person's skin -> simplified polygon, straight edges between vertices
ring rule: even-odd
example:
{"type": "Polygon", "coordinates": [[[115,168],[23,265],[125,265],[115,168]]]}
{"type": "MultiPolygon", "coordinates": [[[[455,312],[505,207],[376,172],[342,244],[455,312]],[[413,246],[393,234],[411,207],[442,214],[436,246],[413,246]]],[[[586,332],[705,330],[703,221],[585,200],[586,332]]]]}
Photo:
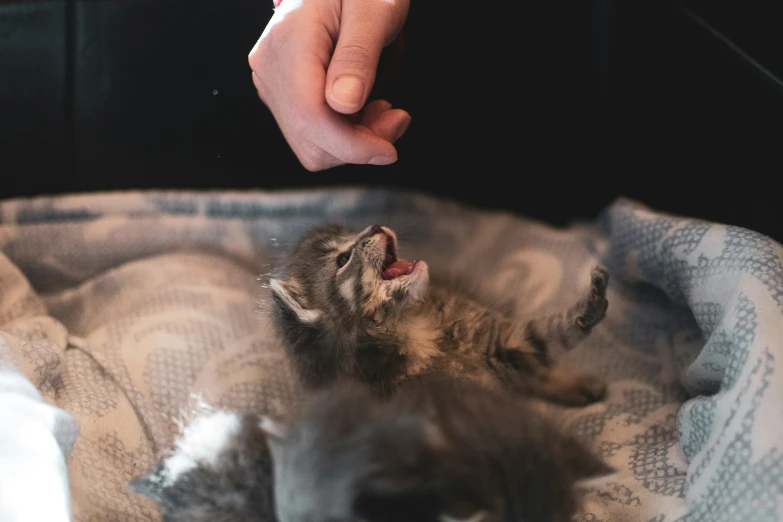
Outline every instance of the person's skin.
{"type": "Polygon", "coordinates": [[[409,10],[410,0],[282,0],[265,30],[249,55],[252,78],[261,99],[271,111],[285,138],[304,167],[314,172],[349,163],[387,165],[398,160],[394,143],[406,130],[410,121],[409,113],[394,108],[384,99],[365,104],[373,85],[381,52],[401,31],[409,10]]]}

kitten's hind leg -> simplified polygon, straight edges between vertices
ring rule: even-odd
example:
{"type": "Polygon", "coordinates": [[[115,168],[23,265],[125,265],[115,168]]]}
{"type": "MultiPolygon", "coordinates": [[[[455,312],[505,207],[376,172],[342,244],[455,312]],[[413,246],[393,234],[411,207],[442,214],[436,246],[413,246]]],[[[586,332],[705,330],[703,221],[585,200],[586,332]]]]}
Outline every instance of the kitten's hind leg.
{"type": "Polygon", "coordinates": [[[606,396],[607,385],[597,377],[557,368],[550,368],[531,379],[530,388],[532,393],[541,398],[567,406],[585,406],[602,400],[606,396]]]}
{"type": "Polygon", "coordinates": [[[503,363],[503,367],[507,368],[507,374],[501,368],[496,368],[501,375],[505,374],[510,387],[520,393],[535,396],[545,400],[567,406],[584,406],[602,400],[606,393],[607,385],[597,377],[551,366],[537,353],[526,352],[511,349],[496,353],[497,360],[503,363]]]}
{"type": "Polygon", "coordinates": [[[570,406],[582,406],[602,400],[606,392],[606,385],[596,377],[553,367],[560,354],[573,348],[590,334],[593,328],[604,319],[608,306],[606,295],[609,278],[607,271],[601,266],[592,269],[590,288],[584,297],[563,313],[534,320],[523,326],[511,323],[504,324],[503,341],[495,351],[495,358],[513,369],[511,378],[517,390],[554,402],[570,406]]]}
{"type": "Polygon", "coordinates": [[[609,280],[609,274],[602,266],[596,266],[591,273],[591,285],[586,294],[576,303],[563,313],[532,320],[527,326],[525,333],[526,341],[534,346],[546,344],[548,358],[556,359],[560,353],[571,350],[588,336],[594,327],[604,319],[608,306],[606,292],[609,280]]]}

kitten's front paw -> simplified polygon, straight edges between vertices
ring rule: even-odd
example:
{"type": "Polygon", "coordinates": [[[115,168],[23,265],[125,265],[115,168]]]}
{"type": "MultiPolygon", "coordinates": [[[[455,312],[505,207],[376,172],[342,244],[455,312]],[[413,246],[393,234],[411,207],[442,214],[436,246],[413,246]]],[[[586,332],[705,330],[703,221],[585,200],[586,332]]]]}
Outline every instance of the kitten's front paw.
{"type": "Polygon", "coordinates": [[[583,309],[580,315],[576,319],[577,324],[583,331],[589,332],[596,325],[604,319],[608,305],[608,301],[606,297],[606,292],[609,280],[609,275],[606,269],[600,266],[596,266],[591,273],[591,287],[588,295],[583,303],[583,309]]]}
{"type": "Polygon", "coordinates": [[[568,406],[586,406],[600,401],[606,396],[607,386],[604,382],[597,378],[589,375],[581,375],[571,388],[567,390],[560,396],[562,403],[568,406]]]}

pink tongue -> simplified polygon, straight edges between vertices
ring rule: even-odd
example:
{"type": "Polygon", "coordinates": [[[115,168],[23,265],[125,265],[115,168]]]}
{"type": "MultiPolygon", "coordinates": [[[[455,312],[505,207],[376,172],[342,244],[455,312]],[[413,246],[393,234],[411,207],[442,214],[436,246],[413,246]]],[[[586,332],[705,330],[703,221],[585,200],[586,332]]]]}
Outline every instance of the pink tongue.
{"type": "Polygon", "coordinates": [[[390,265],[383,273],[383,279],[388,280],[394,279],[402,275],[409,273],[412,269],[413,263],[406,261],[402,260],[398,260],[390,265]]]}

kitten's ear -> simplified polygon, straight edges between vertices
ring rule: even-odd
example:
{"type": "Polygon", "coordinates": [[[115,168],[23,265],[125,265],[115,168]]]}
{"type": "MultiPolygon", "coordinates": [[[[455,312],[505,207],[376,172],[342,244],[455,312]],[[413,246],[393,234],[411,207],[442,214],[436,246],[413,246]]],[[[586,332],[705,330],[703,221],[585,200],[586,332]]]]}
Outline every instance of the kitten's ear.
{"type": "Polygon", "coordinates": [[[300,323],[311,324],[315,322],[320,318],[321,312],[307,307],[298,287],[299,286],[281,279],[270,279],[270,288],[275,301],[282,311],[292,314],[300,323]]]}
{"type": "Polygon", "coordinates": [[[601,486],[611,482],[617,478],[617,471],[611,467],[596,455],[575,439],[569,437],[564,441],[565,449],[564,447],[565,464],[569,469],[572,475],[575,479],[574,487],[577,489],[588,489],[601,486]]]}

